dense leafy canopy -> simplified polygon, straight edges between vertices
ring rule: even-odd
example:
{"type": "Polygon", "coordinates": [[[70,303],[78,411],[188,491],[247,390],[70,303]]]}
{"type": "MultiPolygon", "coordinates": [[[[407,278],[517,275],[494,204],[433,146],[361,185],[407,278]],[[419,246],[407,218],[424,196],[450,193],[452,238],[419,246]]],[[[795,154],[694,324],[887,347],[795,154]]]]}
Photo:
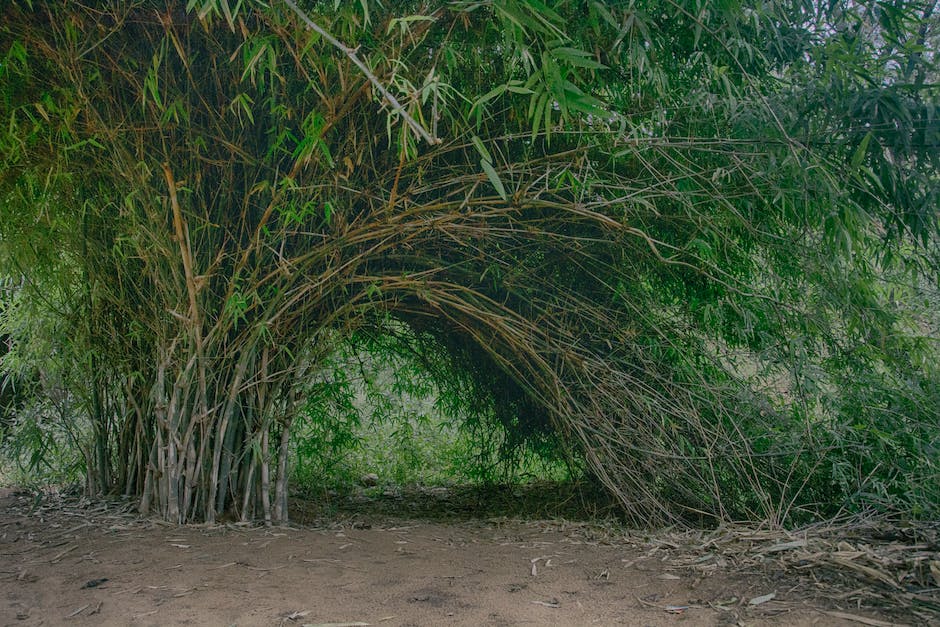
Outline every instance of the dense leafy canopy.
{"type": "Polygon", "coordinates": [[[95,3],[19,0],[11,3],[0,26],[0,243],[7,288],[2,316],[13,349],[3,360],[8,375],[41,382],[85,456],[90,490],[122,490],[172,520],[214,519],[219,511],[286,519],[287,444],[294,417],[318,402],[328,421],[338,353],[365,346],[384,354],[412,355],[454,405],[453,414],[506,429],[511,439],[577,459],[621,500],[628,515],[646,522],[685,516],[786,518],[872,505],[925,511],[937,502],[938,389],[936,296],[939,133],[934,3],[779,2],[494,0],[447,3],[336,2],[118,1],[95,3]]]}

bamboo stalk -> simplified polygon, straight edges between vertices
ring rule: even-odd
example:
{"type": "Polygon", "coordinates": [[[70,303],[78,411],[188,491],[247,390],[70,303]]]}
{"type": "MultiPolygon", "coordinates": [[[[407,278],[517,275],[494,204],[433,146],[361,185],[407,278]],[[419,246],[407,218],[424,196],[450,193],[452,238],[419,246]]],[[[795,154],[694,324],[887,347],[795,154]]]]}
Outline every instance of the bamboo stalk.
{"type": "Polygon", "coordinates": [[[242,421],[235,421],[227,427],[224,433],[221,465],[218,480],[215,484],[218,490],[215,507],[217,513],[224,512],[227,500],[231,486],[235,486],[235,492],[237,493],[239,466],[233,464],[235,454],[234,447],[242,428],[242,421]],[[234,469],[234,476],[231,475],[234,469]]]}
{"type": "MultiPolygon", "coordinates": [[[[194,268],[194,261],[188,226],[184,220],[178,197],[177,185],[168,163],[162,165],[167,186],[173,218],[174,234],[179,246],[190,310],[188,329],[195,346],[195,362],[197,390],[197,396],[192,410],[195,415],[189,418],[181,445],[186,452],[185,472],[181,467],[179,473],[180,480],[184,481],[181,507],[179,514],[183,521],[187,518],[190,502],[193,497],[192,491],[196,469],[195,451],[190,454],[195,427],[208,419],[208,399],[206,369],[206,359],[202,326],[202,320],[198,300],[199,289],[196,283],[194,268]]],[[[183,458],[178,461],[183,466],[183,458]]]]}
{"type": "Polygon", "coordinates": [[[179,493],[180,469],[180,462],[178,454],[176,439],[171,432],[167,437],[166,462],[167,467],[166,478],[166,483],[167,487],[166,494],[166,518],[172,522],[178,523],[182,522],[180,518],[180,501],[179,493]]]}
{"type": "MultiPolygon", "coordinates": [[[[286,524],[288,520],[288,474],[290,429],[292,422],[292,417],[289,413],[282,426],[279,448],[278,462],[275,489],[275,499],[274,520],[281,524],[286,524]]],[[[289,411],[293,412],[293,404],[289,403],[289,411]]]]}
{"type": "Polygon", "coordinates": [[[138,508],[141,515],[145,516],[149,515],[153,497],[154,483],[159,480],[154,478],[154,473],[157,467],[157,458],[159,447],[159,441],[156,437],[151,445],[147,463],[144,470],[144,484],[138,508]]]}
{"type": "Polygon", "coordinates": [[[220,465],[222,458],[222,454],[228,435],[228,427],[231,416],[235,409],[235,405],[249,361],[250,352],[246,349],[238,363],[229,391],[225,406],[223,410],[222,417],[218,424],[215,437],[216,444],[213,454],[209,484],[206,518],[209,523],[215,523],[217,507],[220,511],[224,504],[224,490],[223,495],[219,497],[219,482],[227,480],[227,471],[220,477],[220,465]]]}
{"type": "Polygon", "coordinates": [[[260,482],[261,480],[260,490],[265,526],[271,526],[272,522],[272,517],[270,495],[270,478],[268,457],[269,455],[269,429],[262,427],[261,436],[260,482]]]}
{"type": "Polygon", "coordinates": [[[257,456],[253,451],[248,456],[248,468],[245,474],[245,480],[243,486],[242,505],[240,517],[241,522],[246,522],[250,519],[249,506],[253,493],[252,487],[253,485],[253,477],[256,466],[257,456]]]}
{"type": "Polygon", "coordinates": [[[158,488],[156,494],[158,501],[160,515],[164,520],[168,520],[168,503],[169,499],[168,486],[167,457],[167,452],[163,442],[163,427],[158,427],[156,431],[157,473],[158,488]]]}
{"type": "Polygon", "coordinates": [[[180,522],[186,522],[189,520],[190,512],[195,497],[194,492],[196,485],[195,478],[198,471],[198,464],[195,446],[193,440],[189,439],[186,449],[186,456],[181,478],[183,482],[183,495],[180,510],[180,522]]]}

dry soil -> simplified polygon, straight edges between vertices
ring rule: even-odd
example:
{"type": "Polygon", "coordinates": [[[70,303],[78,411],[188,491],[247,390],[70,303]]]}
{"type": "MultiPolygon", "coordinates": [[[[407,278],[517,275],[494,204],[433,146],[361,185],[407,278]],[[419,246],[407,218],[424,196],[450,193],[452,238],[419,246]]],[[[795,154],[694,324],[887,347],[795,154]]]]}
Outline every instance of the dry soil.
{"type": "Polygon", "coordinates": [[[367,625],[386,626],[427,625],[814,625],[893,624],[885,616],[818,598],[805,598],[797,582],[780,573],[719,568],[703,571],[680,567],[660,549],[661,543],[642,541],[584,523],[494,518],[440,522],[346,515],[305,525],[270,528],[229,524],[175,527],[134,516],[130,504],[79,501],[7,491],[0,495],[0,623],[7,625],[367,625]]]}

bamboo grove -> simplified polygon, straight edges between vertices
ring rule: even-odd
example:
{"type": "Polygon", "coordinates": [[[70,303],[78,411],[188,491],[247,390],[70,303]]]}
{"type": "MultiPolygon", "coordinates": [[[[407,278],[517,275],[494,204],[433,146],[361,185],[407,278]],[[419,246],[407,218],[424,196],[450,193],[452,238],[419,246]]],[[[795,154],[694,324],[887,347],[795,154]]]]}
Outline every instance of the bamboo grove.
{"type": "Polygon", "coordinates": [[[352,337],[396,334],[443,378],[460,379],[495,426],[529,437],[546,436],[615,494],[631,519],[646,524],[688,518],[770,518],[779,522],[822,501],[835,484],[853,494],[906,472],[915,493],[902,503],[929,502],[936,475],[938,384],[932,308],[913,305],[935,294],[938,128],[933,10],[930,4],[795,3],[462,1],[454,2],[231,2],[6,0],[0,22],[0,170],[6,371],[39,387],[82,451],[89,492],[133,495],[142,510],[174,522],[215,521],[226,511],[244,520],[287,521],[291,421],[327,375],[328,357],[352,337]],[[885,434],[883,457],[867,465],[875,432],[885,434]]]}

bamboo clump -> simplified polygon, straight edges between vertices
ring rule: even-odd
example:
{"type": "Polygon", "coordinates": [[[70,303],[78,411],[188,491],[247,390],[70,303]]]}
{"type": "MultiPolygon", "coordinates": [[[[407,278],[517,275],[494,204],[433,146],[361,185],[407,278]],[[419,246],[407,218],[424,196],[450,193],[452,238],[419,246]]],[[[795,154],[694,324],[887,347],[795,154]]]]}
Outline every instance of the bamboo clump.
{"type": "MultiPolygon", "coordinates": [[[[0,42],[22,41],[37,69],[24,72],[17,102],[45,120],[36,129],[24,119],[14,132],[30,145],[9,159],[3,188],[23,191],[14,180],[24,172],[45,172],[75,277],[68,297],[84,323],[72,344],[94,358],[72,370],[93,435],[86,461],[90,492],[119,491],[138,499],[139,509],[177,523],[217,520],[224,513],[269,524],[287,522],[290,426],[333,352],[357,333],[403,333],[416,349],[432,352],[486,397],[508,428],[522,414],[529,430],[555,434],[621,502],[627,516],[644,524],[686,516],[727,517],[724,487],[730,475],[757,495],[758,515],[785,514],[789,504],[773,495],[788,471],[756,456],[739,418],[766,409],[769,424],[777,413],[726,361],[725,345],[704,336],[676,302],[663,304],[657,294],[683,284],[713,286],[737,298],[775,299],[753,288],[760,260],[738,272],[724,262],[805,251],[807,259],[821,259],[797,228],[769,214],[760,226],[736,209],[738,200],[804,195],[801,183],[766,182],[767,163],[795,150],[783,137],[776,147],[722,137],[700,144],[620,133],[617,120],[578,118],[564,125],[549,119],[552,137],[534,134],[511,106],[481,116],[455,93],[510,76],[512,68],[481,67],[445,83],[433,81],[444,48],[478,54],[474,34],[488,17],[443,7],[402,35],[375,38],[360,53],[339,42],[357,30],[346,14],[323,12],[313,21],[295,5],[245,12],[229,22],[185,11],[172,2],[108,2],[104,8],[52,1],[9,9],[0,42]],[[722,258],[708,258],[678,241],[711,232],[722,258]],[[715,168],[721,168],[723,188],[715,201],[715,168]],[[755,239],[756,254],[741,243],[741,232],[755,239]]],[[[389,15],[375,32],[396,33],[389,15]]]]}

